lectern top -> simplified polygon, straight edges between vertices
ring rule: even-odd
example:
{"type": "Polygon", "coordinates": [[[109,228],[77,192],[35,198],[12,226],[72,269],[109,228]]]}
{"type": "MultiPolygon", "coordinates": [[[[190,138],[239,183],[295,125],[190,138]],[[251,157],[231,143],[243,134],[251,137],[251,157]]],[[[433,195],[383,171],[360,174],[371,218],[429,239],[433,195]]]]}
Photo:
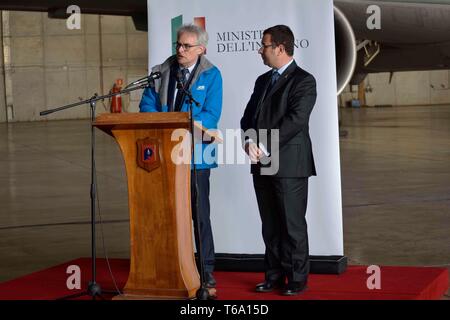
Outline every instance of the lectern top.
{"type": "Polygon", "coordinates": [[[98,116],[93,124],[96,127],[109,134],[111,134],[111,130],[118,129],[126,130],[165,128],[189,128],[189,113],[185,112],[154,112],[152,113],[126,113],[102,114],[98,116]]]}

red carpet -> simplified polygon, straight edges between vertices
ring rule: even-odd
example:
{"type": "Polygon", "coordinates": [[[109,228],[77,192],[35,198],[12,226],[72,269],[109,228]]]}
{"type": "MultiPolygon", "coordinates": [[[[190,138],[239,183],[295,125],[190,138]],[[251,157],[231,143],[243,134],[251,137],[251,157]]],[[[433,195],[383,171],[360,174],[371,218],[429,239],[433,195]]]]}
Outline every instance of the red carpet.
{"type": "MultiPolygon", "coordinates": [[[[366,288],[367,275],[365,266],[350,266],[344,274],[338,275],[311,275],[308,284],[309,289],[304,293],[295,297],[285,297],[276,292],[263,294],[254,292],[254,285],[263,280],[263,273],[233,272],[215,272],[219,299],[224,300],[341,300],[391,300],[395,299],[408,300],[418,299],[423,300],[440,299],[445,293],[448,287],[449,277],[448,270],[444,268],[418,267],[381,267],[381,290],[370,290],[366,288]]],[[[66,272],[68,265],[78,265],[81,269],[83,287],[90,279],[91,267],[89,258],[81,258],[13,280],[0,284],[0,300],[52,300],[83,291],[81,290],[67,290],[66,281],[69,276],[66,272]]],[[[129,261],[124,259],[110,259],[111,267],[119,289],[124,286],[128,275],[129,261]]],[[[114,290],[114,286],[104,259],[98,259],[97,268],[97,282],[101,285],[103,290],[114,290]]]]}

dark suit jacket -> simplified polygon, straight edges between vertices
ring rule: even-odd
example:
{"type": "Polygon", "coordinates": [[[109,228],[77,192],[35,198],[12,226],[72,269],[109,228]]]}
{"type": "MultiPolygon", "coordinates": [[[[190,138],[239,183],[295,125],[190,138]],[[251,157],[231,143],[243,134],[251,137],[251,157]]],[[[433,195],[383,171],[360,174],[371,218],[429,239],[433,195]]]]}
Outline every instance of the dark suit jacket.
{"type": "MultiPolygon", "coordinates": [[[[280,177],[308,177],[316,174],[309,131],[309,119],[316,100],[316,82],[313,76],[299,67],[294,61],[282,74],[270,92],[266,92],[271,78],[272,70],[258,77],[256,81],[253,93],[248,103],[241,121],[241,128],[244,132],[243,139],[249,138],[256,139],[252,136],[245,133],[248,129],[256,129],[258,142],[262,141],[258,129],[268,129],[267,146],[265,141],[266,148],[272,157],[279,155],[279,171],[273,176],[280,177]],[[271,132],[274,128],[279,130],[279,143],[271,143],[271,132]]],[[[262,165],[260,162],[251,165],[251,174],[260,174],[262,165]]]]}

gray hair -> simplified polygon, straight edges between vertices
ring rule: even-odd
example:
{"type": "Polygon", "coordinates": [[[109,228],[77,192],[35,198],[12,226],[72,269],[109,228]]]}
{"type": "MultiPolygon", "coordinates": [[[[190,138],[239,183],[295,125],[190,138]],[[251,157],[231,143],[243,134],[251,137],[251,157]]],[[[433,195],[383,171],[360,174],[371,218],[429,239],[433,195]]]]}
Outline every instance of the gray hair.
{"type": "Polygon", "coordinates": [[[208,43],[208,35],[206,31],[202,28],[196,25],[191,24],[187,24],[180,27],[177,32],[177,38],[178,38],[182,35],[180,34],[188,33],[195,34],[197,38],[197,44],[206,47],[208,43]]]}

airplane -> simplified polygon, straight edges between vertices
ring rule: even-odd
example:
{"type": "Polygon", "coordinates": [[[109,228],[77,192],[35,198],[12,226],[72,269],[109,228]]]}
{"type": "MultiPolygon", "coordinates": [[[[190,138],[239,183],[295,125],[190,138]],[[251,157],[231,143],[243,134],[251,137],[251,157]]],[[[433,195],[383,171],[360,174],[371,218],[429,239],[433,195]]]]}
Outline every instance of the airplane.
{"type": "Polygon", "coordinates": [[[393,72],[450,69],[450,0],[436,0],[392,0],[388,1],[376,0],[369,1],[353,0],[335,0],[335,27],[336,57],[338,80],[338,93],[342,92],[348,82],[353,85],[360,84],[369,73],[390,72],[392,78],[393,72]],[[371,14],[366,11],[371,5],[377,5],[380,9],[380,29],[368,29],[367,21],[371,14]]]}
{"type": "MultiPolygon", "coordinates": [[[[348,83],[355,85],[361,83],[369,73],[390,72],[392,78],[393,72],[450,69],[450,0],[388,0],[334,0],[335,35],[337,75],[338,95],[342,92],[348,83]],[[380,29],[369,29],[368,22],[378,13],[380,29]],[[373,9],[372,5],[376,4],[377,8],[373,9]]],[[[131,16],[138,30],[147,30],[147,0],[110,0],[106,1],[98,0],[10,0],[0,2],[0,10],[11,10],[48,12],[50,18],[67,18],[66,8],[75,3],[80,7],[82,13],[131,16]]]]}

